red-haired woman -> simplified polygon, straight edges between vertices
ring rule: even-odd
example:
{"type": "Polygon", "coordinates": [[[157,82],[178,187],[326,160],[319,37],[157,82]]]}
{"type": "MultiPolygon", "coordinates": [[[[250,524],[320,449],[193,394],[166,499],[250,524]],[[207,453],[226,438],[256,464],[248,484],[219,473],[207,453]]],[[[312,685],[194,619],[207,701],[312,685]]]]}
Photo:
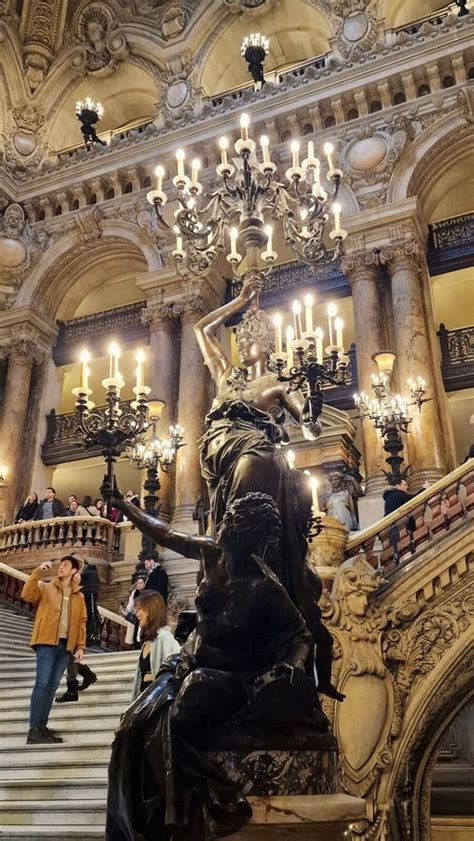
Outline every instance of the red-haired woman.
{"type": "Polygon", "coordinates": [[[163,662],[171,655],[177,653],[180,649],[180,645],[175,639],[167,623],[166,605],[161,595],[154,591],[144,591],[135,599],[134,609],[140,628],[140,638],[143,643],[137,667],[132,695],[132,701],[153,682],[163,662]]]}

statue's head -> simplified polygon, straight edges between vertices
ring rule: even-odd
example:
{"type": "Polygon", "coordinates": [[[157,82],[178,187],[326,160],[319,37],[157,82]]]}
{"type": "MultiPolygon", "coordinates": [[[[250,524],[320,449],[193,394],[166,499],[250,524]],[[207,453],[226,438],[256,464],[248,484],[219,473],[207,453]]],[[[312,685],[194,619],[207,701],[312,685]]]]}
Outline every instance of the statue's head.
{"type": "Polygon", "coordinates": [[[218,534],[218,541],[224,552],[228,556],[233,554],[252,553],[262,556],[266,550],[273,550],[279,546],[281,532],[281,521],[279,511],[273,498],[269,495],[258,492],[252,492],[234,501],[226,510],[218,534]]]}
{"type": "Polygon", "coordinates": [[[330,472],[328,478],[334,491],[339,490],[343,487],[343,474],[339,471],[335,470],[330,472]]]}
{"type": "Polygon", "coordinates": [[[258,309],[249,309],[244,314],[242,320],[237,327],[235,333],[238,353],[241,363],[244,367],[248,367],[268,357],[273,350],[274,330],[270,317],[265,311],[258,309]]]}

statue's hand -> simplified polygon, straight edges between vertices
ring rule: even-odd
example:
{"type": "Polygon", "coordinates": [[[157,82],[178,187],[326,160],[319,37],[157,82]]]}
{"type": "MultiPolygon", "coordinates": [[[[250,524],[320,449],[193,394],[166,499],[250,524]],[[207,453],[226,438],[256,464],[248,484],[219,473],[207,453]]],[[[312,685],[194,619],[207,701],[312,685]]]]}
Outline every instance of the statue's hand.
{"type": "Polygon", "coordinates": [[[253,275],[244,281],[239,297],[243,303],[249,303],[262,291],[262,280],[259,276],[253,275]]]}

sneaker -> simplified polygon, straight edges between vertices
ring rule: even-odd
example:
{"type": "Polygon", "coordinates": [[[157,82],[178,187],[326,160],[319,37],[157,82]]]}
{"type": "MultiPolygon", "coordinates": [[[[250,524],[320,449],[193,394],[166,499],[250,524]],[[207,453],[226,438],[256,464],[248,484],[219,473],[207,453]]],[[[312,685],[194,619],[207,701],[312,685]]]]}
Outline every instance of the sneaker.
{"type": "Polygon", "coordinates": [[[31,727],[28,733],[26,743],[29,744],[45,744],[62,743],[63,739],[60,737],[53,734],[46,728],[31,727]]]}
{"type": "Polygon", "coordinates": [[[95,673],[91,672],[84,677],[83,682],[79,689],[80,692],[86,690],[89,686],[94,684],[97,680],[97,676],[95,673]]]}
{"type": "Polygon", "coordinates": [[[61,696],[56,698],[55,701],[57,703],[78,702],[78,694],[67,691],[61,696]]]}

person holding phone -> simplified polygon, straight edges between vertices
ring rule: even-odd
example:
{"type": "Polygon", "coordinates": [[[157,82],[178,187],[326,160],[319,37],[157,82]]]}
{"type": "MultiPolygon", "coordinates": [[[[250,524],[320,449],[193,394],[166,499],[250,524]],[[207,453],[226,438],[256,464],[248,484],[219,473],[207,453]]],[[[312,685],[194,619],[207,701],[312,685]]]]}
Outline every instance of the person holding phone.
{"type": "Polygon", "coordinates": [[[70,653],[77,664],[83,661],[86,642],[86,627],[87,615],[85,601],[75,577],[81,566],[79,559],[71,555],[66,555],[60,560],[54,578],[48,582],[40,581],[42,574],[52,568],[54,561],[45,561],[33,571],[23,586],[21,596],[24,601],[36,605],[36,615],[30,644],[36,652],[36,678],[30,702],[30,726],[27,738],[27,744],[46,744],[59,743],[64,740],[47,728],[48,719],[55,694],[67,665],[70,653]]]}

